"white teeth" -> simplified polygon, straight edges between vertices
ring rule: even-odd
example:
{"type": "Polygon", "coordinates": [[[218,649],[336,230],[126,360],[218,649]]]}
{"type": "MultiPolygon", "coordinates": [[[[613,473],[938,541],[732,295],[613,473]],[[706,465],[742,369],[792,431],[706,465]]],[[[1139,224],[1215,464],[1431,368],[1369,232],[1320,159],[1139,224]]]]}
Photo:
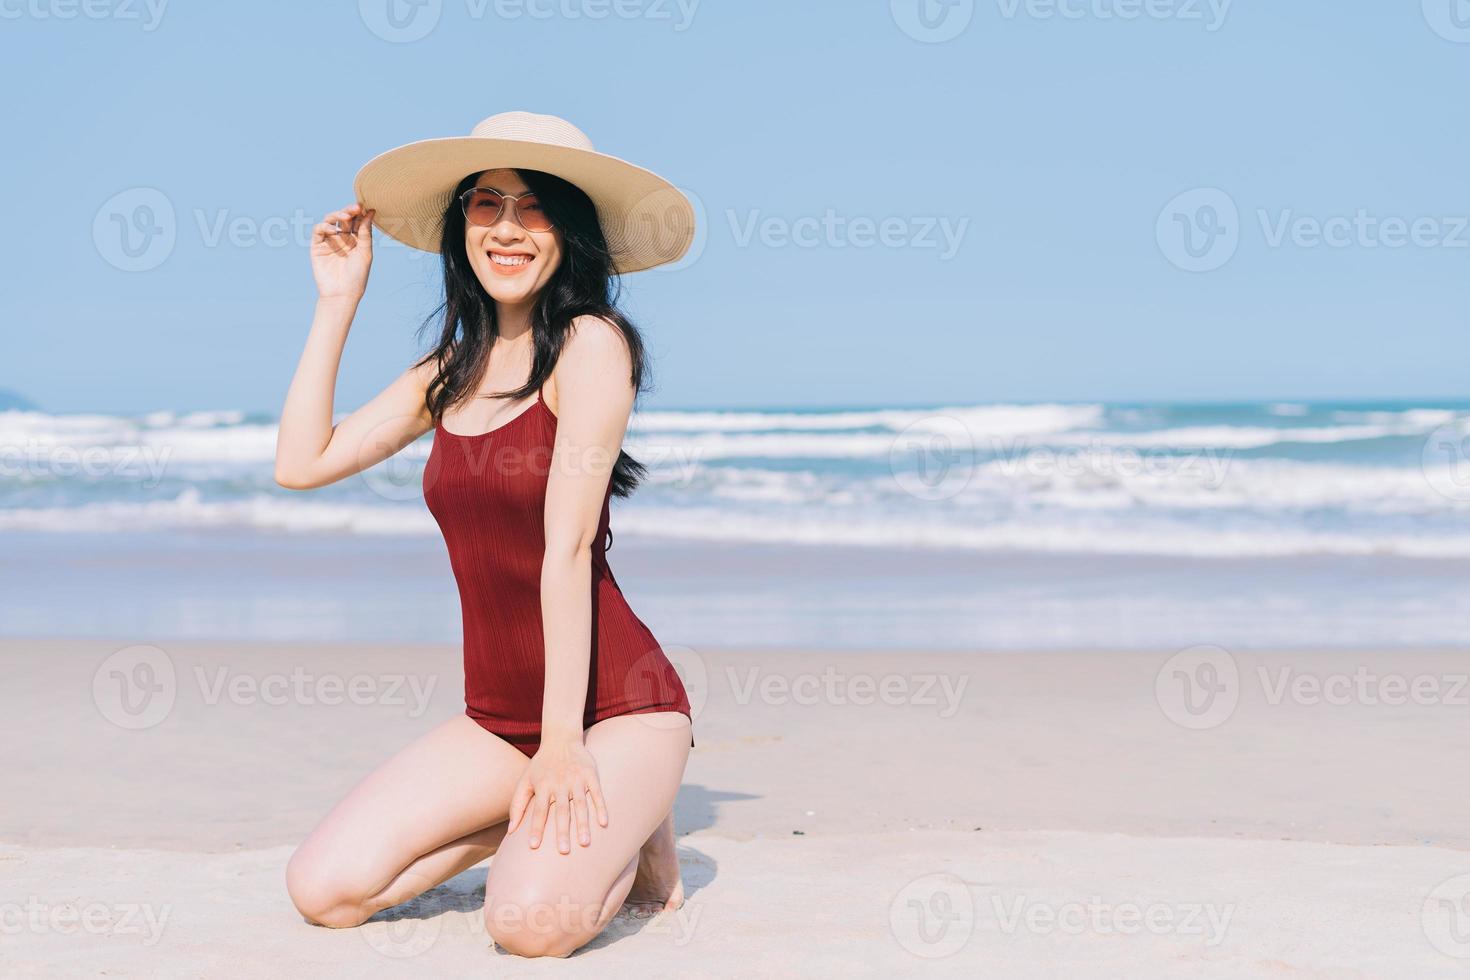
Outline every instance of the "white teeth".
{"type": "Polygon", "coordinates": [[[532,259],[528,256],[508,256],[492,253],[491,256],[492,261],[496,264],[507,266],[516,266],[528,264],[532,259]]]}

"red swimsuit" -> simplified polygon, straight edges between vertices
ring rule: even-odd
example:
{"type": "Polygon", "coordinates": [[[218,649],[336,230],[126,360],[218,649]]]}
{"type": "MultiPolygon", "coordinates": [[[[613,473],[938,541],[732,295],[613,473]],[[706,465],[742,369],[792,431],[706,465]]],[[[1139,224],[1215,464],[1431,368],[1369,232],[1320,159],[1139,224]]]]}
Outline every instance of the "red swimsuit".
{"type": "MultiPolygon", "coordinates": [[[[424,499],[444,535],[462,601],[466,714],[531,757],[539,745],[545,673],[540,580],[545,545],[543,513],[557,419],[538,392],[534,405],[502,425],[485,433],[462,437],[438,425],[423,477],[424,499]]],[[[583,726],[624,714],[676,711],[692,717],[685,687],[648,627],[631,611],[606,560],[612,490],[609,481],[592,556],[592,647],[583,726]]]]}

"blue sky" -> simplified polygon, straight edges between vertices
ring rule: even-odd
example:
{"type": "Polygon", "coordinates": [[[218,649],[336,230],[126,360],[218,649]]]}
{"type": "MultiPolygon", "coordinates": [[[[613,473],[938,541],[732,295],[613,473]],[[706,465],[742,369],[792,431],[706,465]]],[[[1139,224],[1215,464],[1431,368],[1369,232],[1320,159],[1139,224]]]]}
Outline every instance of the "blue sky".
{"type": "MultiPolygon", "coordinates": [[[[650,341],[656,387],[642,407],[923,405],[999,401],[1465,397],[1470,255],[1470,133],[1462,103],[1470,76],[1470,12],[1460,0],[1388,4],[1198,0],[928,0],[922,20],[913,0],[796,4],[661,0],[451,0],[346,2],[218,4],[187,0],[6,0],[0,7],[0,72],[15,98],[8,105],[1,384],[56,412],[279,407],[304,340],[314,296],[304,242],[311,221],[350,200],[352,175],[371,155],[408,140],[464,133],[481,117],[511,108],[553,113],[574,121],[603,149],[663,173],[698,200],[705,222],[697,258],[680,269],[629,276],[625,306],[650,341]],[[166,230],[130,255],[141,227],[166,230]]],[[[413,331],[436,300],[434,257],[385,245],[344,357],[337,408],[354,408],[400,372],[420,350],[413,331]]]]}

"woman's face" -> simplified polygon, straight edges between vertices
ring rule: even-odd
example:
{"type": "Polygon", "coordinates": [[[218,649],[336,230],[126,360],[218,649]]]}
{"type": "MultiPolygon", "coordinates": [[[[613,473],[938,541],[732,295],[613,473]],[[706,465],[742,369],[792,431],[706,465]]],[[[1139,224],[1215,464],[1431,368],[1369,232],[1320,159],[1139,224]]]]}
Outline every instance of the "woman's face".
{"type": "MultiPolygon", "coordinates": [[[[541,232],[528,231],[511,213],[511,202],[507,202],[496,224],[485,226],[466,221],[465,242],[469,261],[483,287],[496,302],[509,305],[520,305],[531,301],[548,283],[561,261],[563,238],[560,229],[541,232]]],[[[518,198],[531,191],[513,169],[486,171],[478,177],[475,186],[489,188],[518,198]]],[[[518,200],[513,203],[518,211],[522,202],[518,200]]]]}

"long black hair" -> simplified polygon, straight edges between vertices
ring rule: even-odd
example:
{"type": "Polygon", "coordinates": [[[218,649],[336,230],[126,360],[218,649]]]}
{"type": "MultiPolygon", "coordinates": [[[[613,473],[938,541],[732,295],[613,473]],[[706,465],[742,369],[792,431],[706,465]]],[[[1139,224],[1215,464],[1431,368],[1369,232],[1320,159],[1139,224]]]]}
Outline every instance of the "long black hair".
{"type": "MultiPolygon", "coordinates": [[[[534,393],[549,379],[576,316],[597,315],[616,325],[625,339],[632,361],[631,382],[636,396],[644,390],[649,365],[640,332],[615,305],[621,284],[592,200],[572,182],[542,171],[516,169],[516,173],[537,196],[551,221],[563,234],[562,260],[537,300],[532,313],[533,353],[530,377],[521,389],[485,396],[518,400],[534,393]]],[[[425,321],[421,333],[442,322],[438,343],[419,363],[435,362],[437,372],[426,391],[427,406],[436,423],[446,410],[474,396],[488,366],[490,351],[499,335],[495,304],[470,265],[464,242],[466,222],[458,196],[476,184],[479,172],[465,176],[450,196],[443,213],[441,248],[445,300],[425,321]]],[[[621,450],[609,481],[614,496],[628,497],[646,474],[646,467],[621,450]]]]}

